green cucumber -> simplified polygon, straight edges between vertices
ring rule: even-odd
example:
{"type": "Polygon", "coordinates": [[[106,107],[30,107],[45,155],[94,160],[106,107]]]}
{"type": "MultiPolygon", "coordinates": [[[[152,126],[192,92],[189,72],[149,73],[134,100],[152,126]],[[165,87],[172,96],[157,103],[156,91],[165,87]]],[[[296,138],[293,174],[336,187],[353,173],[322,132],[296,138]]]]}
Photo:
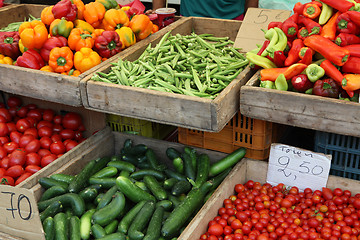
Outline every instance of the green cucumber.
{"type": "Polygon", "coordinates": [[[118,232],[120,232],[124,234],[127,234],[129,227],[136,216],[140,210],[146,202],[145,200],[139,202],[126,213],[124,217],[120,220],[118,227],[118,232]]]}
{"type": "Polygon", "coordinates": [[[164,189],[169,190],[173,189],[172,188],[175,184],[175,183],[179,181],[180,180],[178,180],[174,178],[167,178],[169,179],[165,179],[163,183],[163,185],[164,189]]]}
{"type": "Polygon", "coordinates": [[[58,212],[54,217],[55,236],[55,239],[58,240],[66,240],[68,239],[67,234],[66,221],[66,217],[65,213],[61,212],[58,212]]]}
{"type": "Polygon", "coordinates": [[[95,205],[97,206],[101,199],[104,195],[106,193],[99,193],[95,199],[94,202],[95,205]]]}
{"type": "Polygon", "coordinates": [[[55,238],[55,232],[54,219],[51,217],[49,217],[45,219],[42,224],[43,226],[45,237],[46,240],[54,240],[55,238]]]}
{"type": "Polygon", "coordinates": [[[114,161],[121,160],[121,155],[114,155],[110,157],[110,161],[114,161]]]}
{"type": "Polygon", "coordinates": [[[133,156],[137,156],[144,155],[146,152],[148,148],[145,144],[138,144],[134,146],[129,148],[124,148],[125,153],[128,154],[132,155],[133,156]]]}
{"type": "Polygon", "coordinates": [[[129,177],[131,173],[130,172],[126,170],[122,170],[119,175],[120,176],[129,177]]]}
{"type": "Polygon", "coordinates": [[[130,162],[118,160],[119,161],[112,161],[108,163],[108,166],[114,167],[118,169],[120,171],[126,170],[127,171],[132,173],[133,172],[137,169],[136,168],[134,164],[130,162]]]}
{"type": "Polygon", "coordinates": [[[67,191],[67,189],[62,186],[53,186],[45,190],[40,199],[40,201],[48,200],[49,199],[66,193],[67,191]]]}
{"type": "Polygon", "coordinates": [[[171,202],[172,202],[173,208],[175,208],[182,202],[178,197],[173,195],[169,195],[168,197],[171,202]]]}
{"type": "Polygon", "coordinates": [[[157,207],[154,212],[148,225],[147,231],[145,236],[144,236],[143,240],[158,240],[161,234],[161,230],[162,222],[164,214],[164,208],[160,206],[161,207],[157,207]]]}
{"type": "Polygon", "coordinates": [[[194,168],[193,167],[192,159],[189,153],[184,152],[182,155],[182,158],[184,162],[184,173],[186,177],[191,179],[194,180],[195,180],[196,176],[196,173],[194,168]]]}
{"type": "Polygon", "coordinates": [[[210,167],[210,161],[209,156],[205,154],[201,154],[198,158],[197,169],[197,173],[195,181],[195,187],[200,187],[201,185],[207,181],[209,175],[210,167]]]}
{"type": "Polygon", "coordinates": [[[150,191],[156,198],[159,201],[167,199],[167,194],[166,190],[162,187],[155,177],[150,175],[146,175],[148,176],[144,176],[143,180],[146,186],[150,191]]]}
{"type": "Polygon", "coordinates": [[[118,217],[122,210],[124,209],[125,205],[125,198],[124,194],[120,192],[115,192],[114,197],[111,202],[104,207],[96,210],[92,217],[92,223],[97,224],[104,226],[108,224],[112,221],[117,217],[118,217]]]}
{"type": "Polygon", "coordinates": [[[159,201],[156,203],[156,207],[160,207],[160,206],[164,208],[164,210],[169,211],[173,209],[173,205],[172,201],[168,200],[161,200],[163,201],[159,201]]]}
{"type": "Polygon", "coordinates": [[[92,185],[92,186],[87,187],[81,191],[80,190],[79,196],[83,199],[85,203],[90,202],[91,202],[95,199],[98,194],[98,189],[92,185]]]}
{"type": "Polygon", "coordinates": [[[141,201],[144,200],[150,200],[155,201],[155,197],[152,195],[143,190],[137,186],[128,178],[121,176],[120,176],[116,179],[116,183],[121,192],[123,192],[125,195],[127,197],[132,201],[136,203],[141,201]]]}
{"type": "Polygon", "coordinates": [[[109,203],[110,203],[114,195],[118,190],[118,189],[117,185],[114,185],[113,187],[106,191],[106,192],[99,202],[97,206],[97,209],[100,209],[104,207],[109,203]]]}
{"type": "Polygon", "coordinates": [[[212,183],[212,187],[211,187],[210,191],[215,190],[222,182],[231,171],[231,168],[229,168],[225,170],[216,176],[208,180],[212,183]]]}
{"type": "Polygon", "coordinates": [[[40,213],[40,219],[42,223],[47,217],[54,217],[55,215],[63,210],[63,207],[60,201],[55,201],[51,203],[45,210],[40,213]]]}
{"type": "Polygon", "coordinates": [[[175,184],[171,190],[171,194],[175,196],[178,196],[182,194],[186,193],[190,191],[192,187],[191,183],[189,181],[185,180],[186,181],[179,181],[176,183],[175,184]]]}
{"type": "Polygon", "coordinates": [[[123,146],[124,150],[127,150],[131,148],[133,144],[133,141],[130,139],[126,139],[124,142],[123,146]]]}
{"type": "Polygon", "coordinates": [[[102,238],[106,236],[106,233],[104,228],[98,224],[93,224],[91,227],[91,232],[92,234],[95,238],[96,239],[102,238]]]}
{"type": "Polygon", "coordinates": [[[192,214],[202,205],[205,196],[211,187],[211,182],[206,182],[199,188],[194,188],[190,191],[186,197],[171,213],[165,221],[163,225],[161,230],[162,236],[166,237],[166,238],[174,236],[189,219],[192,214]]]}
{"type": "Polygon", "coordinates": [[[86,240],[90,238],[91,228],[91,219],[93,214],[95,213],[96,209],[90,209],[81,216],[80,221],[80,233],[81,239],[85,239],[86,240]]]}
{"type": "MultiPolygon", "coordinates": [[[[104,168],[92,175],[91,177],[98,178],[114,177],[118,173],[118,169],[114,167],[110,166],[108,166],[104,168]]],[[[108,164],[111,163],[110,161],[108,164]]]]}
{"type": "Polygon", "coordinates": [[[105,189],[109,189],[115,185],[116,183],[116,178],[94,178],[90,177],[88,180],[89,184],[98,184],[103,185],[101,186],[105,189]]]}
{"type": "Polygon", "coordinates": [[[67,183],[56,180],[49,177],[41,177],[38,182],[39,182],[39,183],[43,188],[48,189],[54,186],[60,186],[64,188],[65,189],[69,188],[67,183]]]}
{"type": "Polygon", "coordinates": [[[193,169],[196,170],[197,164],[197,155],[196,150],[188,146],[187,145],[184,149],[184,151],[188,154],[189,154],[191,161],[193,169]]]}
{"type": "Polygon", "coordinates": [[[176,171],[177,172],[181,174],[184,174],[184,162],[182,158],[180,157],[176,157],[178,158],[174,158],[172,163],[176,171]]]}
{"type": "Polygon", "coordinates": [[[181,157],[181,153],[177,150],[171,147],[169,147],[168,149],[167,147],[166,153],[167,157],[171,160],[172,160],[178,157],[181,157]]]}
{"type": "Polygon", "coordinates": [[[126,240],[126,236],[122,233],[116,232],[117,233],[113,233],[105,236],[105,237],[97,239],[100,240],[126,240]]]}
{"type": "Polygon", "coordinates": [[[138,163],[137,158],[129,154],[124,154],[123,156],[122,154],[121,161],[122,161],[130,163],[136,166],[138,165],[138,163]]]}
{"type": "Polygon", "coordinates": [[[184,176],[184,175],[169,169],[165,169],[167,170],[164,170],[165,174],[170,178],[174,178],[180,181],[181,180],[187,180],[186,176],[184,176]]]}
{"type": "Polygon", "coordinates": [[[69,227],[69,236],[70,240],[81,240],[80,231],[80,221],[79,217],[75,216],[71,216],[70,218],[69,227]]]}
{"type": "Polygon", "coordinates": [[[42,211],[46,209],[51,203],[55,201],[59,201],[62,203],[63,207],[66,207],[71,206],[71,208],[76,216],[80,216],[84,213],[85,209],[85,204],[83,199],[78,195],[74,193],[68,193],[61,195],[50,199],[38,202],[38,207],[39,211],[42,211]]]}
{"type": "Polygon", "coordinates": [[[73,193],[77,193],[81,191],[88,183],[88,181],[91,175],[93,174],[94,170],[93,170],[96,164],[96,160],[91,160],[93,161],[88,162],[85,166],[75,177],[70,183],[68,189],[69,192],[73,193]]]}
{"type": "Polygon", "coordinates": [[[155,208],[155,202],[151,201],[147,201],[140,210],[131,224],[128,231],[128,236],[133,240],[140,240],[144,238],[144,233],[142,232],[145,228],[150,220],[154,212],[155,208]]]}
{"type": "Polygon", "coordinates": [[[164,164],[160,164],[157,157],[156,156],[155,152],[151,149],[150,148],[146,151],[145,155],[147,159],[151,169],[157,170],[158,171],[162,171],[166,169],[167,168],[164,164]]]}
{"type": "Polygon", "coordinates": [[[144,176],[146,176],[150,175],[156,177],[156,179],[161,181],[165,179],[165,175],[160,171],[152,169],[143,169],[139,170],[130,174],[130,178],[132,178],[136,180],[140,180],[144,178],[144,176]]]}
{"type": "Polygon", "coordinates": [[[246,152],[246,148],[240,147],[240,148],[231,153],[213,164],[210,167],[209,176],[215,176],[219,174],[225,170],[229,168],[234,166],[237,163],[245,156],[246,152]]]}
{"type": "Polygon", "coordinates": [[[107,235],[113,233],[117,230],[118,224],[118,220],[114,219],[114,220],[104,227],[104,229],[107,235]]]}
{"type": "Polygon", "coordinates": [[[150,191],[144,182],[139,181],[135,181],[134,184],[143,190],[149,193],[150,193],[150,191]]]}
{"type": "Polygon", "coordinates": [[[54,174],[49,177],[51,178],[58,181],[64,182],[68,184],[74,179],[74,176],[66,174],[62,174],[59,173],[55,174],[54,174]]]}

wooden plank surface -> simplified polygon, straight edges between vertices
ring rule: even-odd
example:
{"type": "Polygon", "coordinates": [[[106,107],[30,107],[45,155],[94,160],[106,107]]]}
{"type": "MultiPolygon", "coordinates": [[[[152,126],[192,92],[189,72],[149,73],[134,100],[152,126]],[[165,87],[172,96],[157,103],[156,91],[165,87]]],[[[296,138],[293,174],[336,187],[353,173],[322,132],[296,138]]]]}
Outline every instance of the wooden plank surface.
{"type": "Polygon", "coordinates": [[[240,97],[240,110],[243,115],[253,118],[289,125],[316,130],[360,137],[360,107],[359,103],[351,102],[335,99],[286,91],[282,91],[257,87],[259,84],[258,78],[259,72],[250,79],[246,85],[241,88],[240,97]]]}

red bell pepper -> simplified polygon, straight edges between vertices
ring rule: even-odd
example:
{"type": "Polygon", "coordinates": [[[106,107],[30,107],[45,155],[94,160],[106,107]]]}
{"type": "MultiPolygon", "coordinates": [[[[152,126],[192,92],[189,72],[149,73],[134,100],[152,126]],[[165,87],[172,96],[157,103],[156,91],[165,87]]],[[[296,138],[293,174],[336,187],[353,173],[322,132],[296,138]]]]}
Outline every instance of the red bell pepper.
{"type": "Polygon", "coordinates": [[[20,37],[18,32],[9,32],[1,36],[0,37],[0,53],[13,59],[16,59],[21,53],[19,49],[19,43],[20,37]]]}
{"type": "Polygon", "coordinates": [[[282,22],[273,21],[269,23],[268,26],[268,30],[275,27],[281,28],[281,27],[283,23],[284,22],[282,22]]]}
{"type": "Polygon", "coordinates": [[[339,66],[340,66],[344,65],[346,61],[347,61],[350,54],[349,50],[348,50],[337,45],[335,43],[328,39],[319,35],[313,35],[308,37],[304,40],[304,44],[309,47],[313,49],[314,51],[318,52],[327,59],[339,66]]]}
{"type": "Polygon", "coordinates": [[[309,89],[313,87],[313,83],[309,80],[306,74],[301,74],[294,76],[291,80],[291,81],[293,88],[299,92],[304,92],[309,89]]]}
{"type": "Polygon", "coordinates": [[[354,34],[344,33],[340,33],[335,39],[335,43],[340,46],[343,47],[348,45],[359,44],[360,42],[360,37],[359,37],[354,34]]]}
{"type": "Polygon", "coordinates": [[[285,66],[289,66],[299,61],[299,53],[301,48],[304,47],[304,44],[302,40],[300,39],[296,39],[292,42],[292,46],[284,63],[285,66]]]}
{"type": "Polygon", "coordinates": [[[360,74],[360,57],[349,57],[349,60],[342,66],[341,71],[344,72],[349,73],[353,73],[360,74]]]}
{"type": "Polygon", "coordinates": [[[120,40],[119,35],[114,31],[103,31],[102,34],[95,39],[94,48],[99,54],[100,56],[105,58],[109,58],[121,51],[122,44],[120,40]]]}
{"type": "Polygon", "coordinates": [[[58,19],[65,18],[65,20],[69,21],[73,21],[76,19],[77,15],[77,6],[70,1],[72,0],[63,0],[59,1],[53,6],[52,11],[53,14],[55,19],[58,19]]]}
{"type": "Polygon", "coordinates": [[[326,97],[334,98],[338,98],[339,96],[339,88],[337,84],[333,79],[329,78],[327,79],[321,80],[317,80],[314,85],[312,93],[315,95],[326,97]]]}
{"type": "Polygon", "coordinates": [[[304,40],[305,38],[309,36],[309,31],[305,28],[307,27],[303,27],[299,29],[297,35],[298,39],[304,40]]]}
{"type": "Polygon", "coordinates": [[[57,47],[63,47],[68,45],[67,39],[65,37],[61,36],[52,36],[46,41],[40,50],[40,54],[45,61],[48,62],[49,60],[50,51],[54,48],[57,47]]]}
{"type": "Polygon", "coordinates": [[[298,20],[299,22],[299,24],[303,24],[305,26],[309,33],[309,37],[311,35],[320,34],[320,33],[322,29],[321,25],[317,22],[309,18],[305,17],[301,15],[300,15],[298,20]]]}
{"type": "Polygon", "coordinates": [[[360,28],[353,22],[352,22],[350,17],[348,13],[347,12],[343,12],[345,13],[340,14],[336,21],[337,31],[341,33],[347,33],[354,34],[356,35],[360,33],[360,28]]]}
{"type": "Polygon", "coordinates": [[[352,44],[354,45],[349,45],[342,47],[344,48],[348,50],[349,50],[350,54],[350,56],[356,57],[360,57],[360,44],[352,44]]]}
{"type": "Polygon", "coordinates": [[[295,13],[292,15],[284,21],[281,27],[282,31],[284,32],[286,36],[291,38],[296,36],[298,30],[298,26],[297,21],[298,23],[298,18],[299,14],[297,13],[295,13]]]}
{"type": "Polygon", "coordinates": [[[286,57],[283,51],[275,51],[274,54],[273,61],[277,67],[283,67],[284,65],[285,59],[286,61],[286,57]]]}
{"type": "Polygon", "coordinates": [[[302,49],[306,51],[302,54],[301,51],[302,53],[301,49],[299,53],[301,60],[298,62],[300,63],[307,64],[305,65],[310,65],[312,62],[313,52],[311,48],[304,48],[302,49]]]}
{"type": "Polygon", "coordinates": [[[35,69],[39,69],[43,67],[45,64],[45,63],[41,56],[37,51],[33,49],[29,49],[20,56],[17,58],[16,63],[17,66],[35,69]]]}
{"type": "Polygon", "coordinates": [[[302,14],[306,17],[311,18],[309,19],[314,19],[318,17],[320,15],[321,11],[321,3],[316,1],[314,1],[310,3],[306,3],[303,9],[303,10],[302,14]]]}
{"type": "Polygon", "coordinates": [[[300,3],[302,2],[298,2],[294,5],[293,10],[293,12],[298,14],[301,15],[303,14],[303,10],[305,6],[305,4],[300,3]]]}
{"type": "Polygon", "coordinates": [[[125,12],[127,15],[129,19],[130,20],[131,20],[133,16],[138,15],[144,13],[144,12],[139,9],[135,7],[132,6],[126,11],[125,12]]]}
{"type": "Polygon", "coordinates": [[[324,3],[328,5],[341,12],[345,12],[353,9],[355,5],[353,2],[352,2],[345,0],[320,0],[324,3]]]}
{"type": "Polygon", "coordinates": [[[354,11],[347,11],[347,13],[353,23],[355,23],[359,28],[360,26],[360,12],[354,11]]]}

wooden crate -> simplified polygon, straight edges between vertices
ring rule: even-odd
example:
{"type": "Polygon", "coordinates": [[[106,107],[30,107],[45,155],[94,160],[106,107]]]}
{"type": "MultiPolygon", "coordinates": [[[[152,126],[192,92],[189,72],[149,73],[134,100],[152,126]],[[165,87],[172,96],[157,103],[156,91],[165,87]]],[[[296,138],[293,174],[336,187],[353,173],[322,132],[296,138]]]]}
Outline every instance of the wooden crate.
{"type": "MultiPolygon", "coordinates": [[[[82,92],[83,103],[86,108],[96,111],[102,111],[108,113],[157,122],[165,124],[206,131],[215,132],[220,131],[239,109],[239,94],[240,86],[245,84],[253,73],[248,67],[220,93],[218,97],[213,100],[197,97],[151,90],[108,83],[93,81],[90,75],[82,79],[80,88],[82,92]]],[[[241,21],[191,17],[189,18],[182,18],[167,27],[173,35],[178,33],[185,35],[189,34],[193,31],[198,34],[211,33],[219,37],[228,36],[231,40],[235,40],[238,31],[241,25],[241,21]]],[[[123,59],[131,61],[135,60],[141,55],[148,45],[140,45],[127,55],[122,55],[123,59]]],[[[152,39],[144,42],[151,42],[153,47],[157,44],[165,32],[152,39]]],[[[97,70],[103,72],[109,72],[112,65],[109,64],[97,70]]]]}
{"type": "MultiPolygon", "coordinates": [[[[157,38],[157,35],[166,32],[166,28],[165,28],[150,36],[145,40],[141,41],[94,67],[83,73],[77,77],[73,77],[55,73],[47,72],[21,67],[4,64],[0,64],[0,90],[7,92],[58,103],[61,103],[72,106],[82,106],[82,101],[80,87],[80,80],[91,73],[95,71],[102,66],[114,61],[120,55],[126,55],[134,46],[147,44],[149,40],[157,38]]],[[[24,4],[12,4],[1,10],[0,8],[0,28],[4,27],[13,22],[24,21],[25,16],[27,19],[30,14],[39,19],[41,12],[48,5],[24,4]]]]}
{"type": "MultiPolygon", "coordinates": [[[[49,175],[56,173],[62,173],[75,175],[90,161],[98,157],[111,156],[115,154],[119,154],[121,147],[126,139],[132,139],[134,144],[142,143],[153,149],[161,161],[170,166],[171,163],[166,156],[166,150],[168,147],[172,147],[180,151],[184,148],[184,145],[172,142],[167,142],[160,140],[110,131],[111,130],[108,126],[102,130],[98,132],[92,137],[86,140],[87,146],[81,146],[82,153],[76,156],[70,161],[60,167],[52,168],[53,171],[48,174],[49,175]]],[[[42,226],[40,221],[34,221],[39,218],[39,214],[36,203],[33,204],[34,213],[32,225],[31,227],[27,225],[26,221],[24,221],[19,225],[15,225],[10,228],[6,229],[0,223],[0,232],[5,232],[13,236],[21,237],[32,240],[33,239],[40,240],[45,239],[42,232],[42,226]]],[[[194,148],[199,153],[204,153],[209,155],[211,162],[217,161],[227,155],[226,154],[198,148],[194,148]]],[[[44,191],[40,184],[37,184],[30,189],[35,200],[38,201],[44,191]]]]}
{"type": "MultiPolygon", "coordinates": [[[[223,206],[223,200],[234,194],[234,188],[235,184],[240,183],[244,184],[246,181],[250,180],[257,181],[261,183],[266,183],[267,168],[268,164],[267,162],[252,160],[253,159],[244,158],[241,162],[237,164],[229,175],[224,180],[221,184],[199,211],[183,232],[178,239],[184,240],[199,239],[201,235],[206,232],[208,226],[208,222],[218,215],[218,209],[223,206]]],[[[359,192],[360,181],[333,176],[330,175],[326,186],[332,189],[337,188],[348,189],[354,194],[359,192]]]]}
{"type": "Polygon", "coordinates": [[[289,125],[305,128],[359,137],[360,135],[360,105],[358,103],[306,94],[287,91],[281,91],[273,89],[259,88],[259,77],[260,73],[259,71],[241,88],[240,97],[240,110],[243,115],[253,118],[289,125]]]}

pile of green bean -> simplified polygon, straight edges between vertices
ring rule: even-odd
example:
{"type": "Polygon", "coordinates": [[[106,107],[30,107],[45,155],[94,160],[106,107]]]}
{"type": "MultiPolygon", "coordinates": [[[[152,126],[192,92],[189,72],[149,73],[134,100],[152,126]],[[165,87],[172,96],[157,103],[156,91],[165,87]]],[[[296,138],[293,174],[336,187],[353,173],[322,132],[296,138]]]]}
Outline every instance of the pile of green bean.
{"type": "Polygon", "coordinates": [[[233,47],[233,42],[227,37],[215,37],[211,34],[204,34],[198,35],[194,33],[187,35],[170,35],[170,30],[161,39],[158,44],[153,48],[150,44],[138,59],[132,62],[120,59],[116,62],[111,64],[113,65],[107,73],[101,72],[97,72],[92,76],[92,80],[150,89],[213,99],[234,79],[235,79],[248,63],[248,61],[243,54],[233,47]]]}
{"type": "Polygon", "coordinates": [[[21,24],[24,22],[30,22],[34,20],[39,20],[39,21],[42,19],[34,17],[30,14],[29,13],[29,17],[27,20],[26,17],[25,17],[23,22],[20,21],[21,22],[13,22],[7,25],[6,27],[0,28],[0,32],[9,32],[18,31],[21,24]]]}

